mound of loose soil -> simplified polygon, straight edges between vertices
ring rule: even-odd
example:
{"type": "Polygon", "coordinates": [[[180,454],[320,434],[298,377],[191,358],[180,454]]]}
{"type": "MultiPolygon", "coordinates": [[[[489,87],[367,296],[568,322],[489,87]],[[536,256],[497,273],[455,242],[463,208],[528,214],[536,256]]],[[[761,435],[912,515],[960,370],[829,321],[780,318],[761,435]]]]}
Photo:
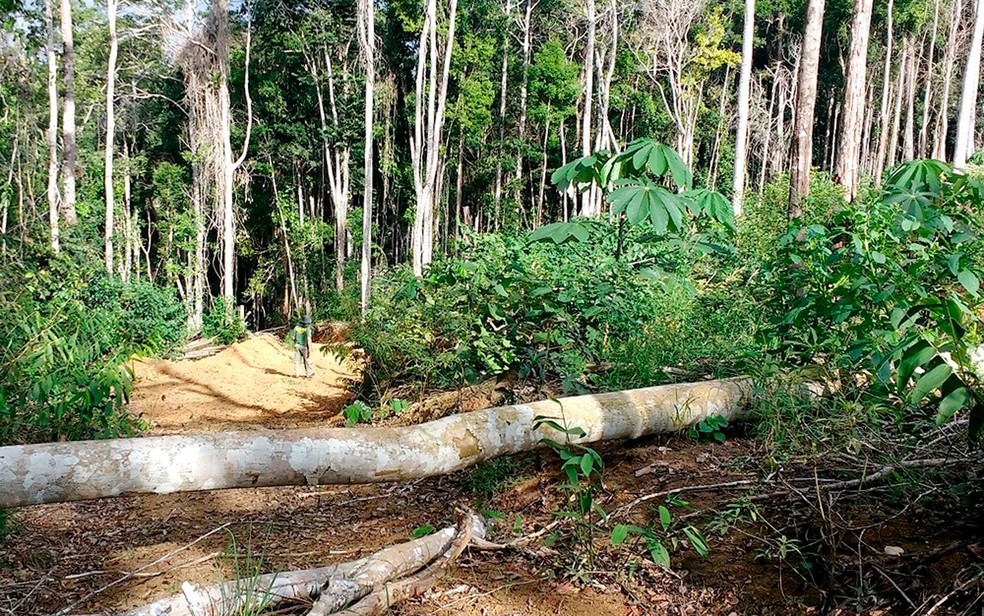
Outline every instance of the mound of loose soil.
{"type": "Polygon", "coordinates": [[[339,409],[351,398],[345,384],[357,376],[352,367],[342,362],[322,344],[313,344],[314,377],[310,379],[293,377],[293,350],[276,337],[264,333],[226,348],[217,354],[200,359],[180,361],[158,360],[137,361],[135,365],[136,386],[131,403],[131,411],[148,423],[152,434],[189,433],[218,430],[266,428],[291,428],[323,425],[339,419],[339,409]]]}

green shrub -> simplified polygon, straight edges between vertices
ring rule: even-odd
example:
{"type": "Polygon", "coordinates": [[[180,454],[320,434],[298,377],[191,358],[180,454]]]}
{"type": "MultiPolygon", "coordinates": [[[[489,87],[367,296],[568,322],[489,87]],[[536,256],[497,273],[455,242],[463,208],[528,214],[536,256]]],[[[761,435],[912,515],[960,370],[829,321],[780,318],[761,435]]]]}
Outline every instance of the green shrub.
{"type": "MultiPolygon", "coordinates": [[[[742,215],[738,224],[737,243],[741,260],[752,264],[772,260],[779,239],[786,233],[788,225],[789,177],[784,175],[766,184],[761,194],[753,192],[746,198],[742,215]]],[[[826,224],[845,204],[843,189],[834,182],[827,173],[813,173],[810,180],[810,193],[802,203],[803,214],[800,222],[807,224],[826,224]]]]}
{"type": "Polygon", "coordinates": [[[215,297],[212,307],[203,315],[202,334],[207,337],[214,338],[222,344],[232,344],[246,335],[246,328],[236,312],[234,303],[229,303],[223,296],[215,297]]]}
{"type": "Polygon", "coordinates": [[[819,364],[851,374],[868,373],[871,391],[886,399],[900,399],[910,408],[936,408],[936,422],[942,423],[961,410],[969,408],[971,434],[984,430],[984,394],[971,355],[978,338],[981,273],[973,256],[981,251],[979,212],[984,205],[984,182],[953,170],[939,161],[915,161],[898,166],[886,181],[882,192],[873,192],[838,210],[827,225],[805,221],[782,237],[776,257],[767,270],[775,321],[772,334],[783,361],[804,364],[819,364]]]}
{"type": "Polygon", "coordinates": [[[85,285],[79,278],[53,276],[50,269],[17,269],[18,285],[0,285],[0,325],[5,333],[4,345],[0,352],[0,443],[105,438],[132,432],[136,425],[125,412],[125,404],[132,385],[132,374],[127,364],[132,349],[120,341],[120,313],[107,307],[91,307],[83,301],[85,285]]]}

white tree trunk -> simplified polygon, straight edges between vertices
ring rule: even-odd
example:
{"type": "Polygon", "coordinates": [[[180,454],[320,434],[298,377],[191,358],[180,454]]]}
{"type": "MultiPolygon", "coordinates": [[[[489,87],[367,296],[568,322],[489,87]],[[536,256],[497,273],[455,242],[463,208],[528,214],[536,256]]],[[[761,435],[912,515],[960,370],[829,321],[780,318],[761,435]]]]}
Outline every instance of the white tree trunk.
{"type": "Polygon", "coordinates": [[[749,106],[752,60],[754,45],[754,30],[755,0],[745,0],[743,33],[742,40],[742,59],[738,95],[738,115],[735,146],[733,186],[733,210],[736,217],[742,214],[743,201],[746,182],[746,170],[748,154],[749,106]]]}
{"type": "Polygon", "coordinates": [[[964,77],[957,126],[955,148],[953,158],[953,166],[959,169],[964,167],[967,160],[974,151],[974,139],[978,88],[979,84],[982,44],[984,37],[984,0],[978,0],[976,6],[974,28],[964,73],[964,77]]]}
{"type": "Polygon", "coordinates": [[[866,86],[867,82],[867,62],[869,35],[873,4],[873,0],[860,0],[855,4],[851,26],[851,42],[850,53],[841,117],[841,128],[835,163],[835,176],[838,182],[845,190],[847,201],[853,202],[857,194],[860,178],[860,165],[861,137],[863,128],[866,86]]]}
{"type": "Polygon", "coordinates": [[[938,30],[941,0],[934,0],[934,7],[932,27],[929,37],[929,50],[927,55],[926,76],[924,87],[923,105],[918,144],[920,158],[925,158],[928,153],[928,142],[930,119],[930,113],[934,80],[935,55],[936,51],[936,41],[938,30]]]}
{"type": "MultiPolygon", "coordinates": [[[[586,0],[587,20],[587,28],[584,64],[584,92],[581,121],[582,156],[587,156],[591,154],[592,140],[591,128],[592,124],[592,111],[594,80],[594,59],[596,39],[596,21],[597,21],[595,0],[586,0]]],[[[587,190],[582,195],[581,215],[589,217],[594,217],[598,215],[594,190],[587,190]]]]}
{"type": "Polygon", "coordinates": [[[565,437],[545,424],[535,428],[537,416],[554,417],[558,423],[581,428],[587,434],[576,441],[586,443],[683,430],[714,414],[733,420],[747,406],[751,383],[745,379],[724,379],[542,401],[456,415],[423,424],[398,428],[340,428],[258,432],[232,432],[0,447],[0,508],[101,498],[130,493],[166,493],[229,488],[403,481],[453,472],[499,456],[532,450],[545,438],[563,441],[565,437]]]}
{"type": "Polygon", "coordinates": [[[374,112],[375,42],[375,11],[374,0],[359,0],[360,41],[365,64],[364,142],[363,223],[360,302],[362,315],[365,316],[369,306],[370,297],[373,193],[373,122],[374,112]]]}
{"type": "Polygon", "coordinates": [[[414,224],[412,231],[413,268],[416,276],[422,276],[424,267],[432,261],[435,220],[435,206],[439,204],[444,166],[444,155],[442,151],[443,132],[451,58],[454,40],[457,0],[451,0],[448,7],[447,32],[444,42],[443,60],[440,59],[436,0],[428,0],[419,42],[416,78],[415,115],[414,127],[410,145],[416,201],[414,224]]]}
{"type": "Polygon", "coordinates": [[[115,205],[113,179],[113,171],[115,139],[115,90],[116,68],[118,52],[118,43],[116,26],[117,6],[117,0],[107,0],[107,14],[110,46],[107,72],[106,95],[106,128],[104,162],[105,220],[105,265],[107,274],[112,275],[113,271],[114,252],[113,239],[115,230],[114,223],[114,215],[115,205]]]}
{"type": "Polygon", "coordinates": [[[879,142],[876,155],[873,175],[876,186],[880,184],[885,167],[888,154],[888,145],[891,116],[889,108],[891,93],[891,69],[893,56],[892,52],[894,40],[893,21],[894,0],[889,0],[887,10],[886,41],[886,53],[883,72],[879,138],[879,142]]]}
{"type": "Polygon", "coordinates": [[[524,154],[527,124],[527,109],[529,73],[532,52],[531,29],[531,16],[534,4],[533,0],[526,0],[525,10],[521,13],[518,20],[522,38],[520,42],[522,55],[519,104],[518,135],[519,148],[516,154],[516,167],[514,177],[514,194],[515,208],[522,212],[526,211],[522,200],[524,172],[524,154]]]}
{"type": "Polygon", "coordinates": [[[60,26],[63,47],[62,58],[64,70],[63,77],[64,100],[62,122],[62,147],[63,153],[62,180],[62,191],[60,207],[62,219],[70,226],[77,224],[76,203],[76,159],[77,155],[76,132],[76,117],[73,28],[72,9],[71,0],[61,0],[61,21],[60,26]]]}
{"type": "Polygon", "coordinates": [[[47,34],[46,54],[47,58],[48,102],[49,122],[46,134],[49,161],[48,170],[47,196],[49,208],[50,235],[52,249],[57,253],[60,249],[58,174],[58,145],[57,141],[58,119],[57,62],[55,52],[55,35],[53,13],[53,0],[44,0],[44,16],[47,34]]]}
{"type": "Polygon", "coordinates": [[[943,66],[944,78],[940,104],[934,133],[933,158],[940,160],[946,160],[946,140],[949,127],[949,112],[952,81],[957,52],[959,28],[963,5],[962,0],[955,0],[953,8],[943,66]]]}

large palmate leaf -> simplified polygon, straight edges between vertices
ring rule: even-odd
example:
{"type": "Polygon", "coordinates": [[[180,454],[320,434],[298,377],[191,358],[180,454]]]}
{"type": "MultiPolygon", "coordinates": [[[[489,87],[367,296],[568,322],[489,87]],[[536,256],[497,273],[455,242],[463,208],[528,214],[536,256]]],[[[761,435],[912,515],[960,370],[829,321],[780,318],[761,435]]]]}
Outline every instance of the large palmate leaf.
{"type": "Polygon", "coordinates": [[[647,181],[636,181],[622,180],[619,187],[608,195],[607,199],[612,207],[612,212],[616,214],[625,213],[629,224],[638,224],[648,219],[652,222],[656,234],[663,234],[668,231],[679,232],[684,231],[684,204],[680,196],[647,181]]]}
{"type": "Polygon", "coordinates": [[[529,234],[528,241],[532,242],[541,241],[551,241],[555,244],[561,244],[573,240],[580,242],[584,242],[588,240],[589,236],[589,228],[587,224],[583,222],[558,222],[545,225],[536,229],[529,234]]]}

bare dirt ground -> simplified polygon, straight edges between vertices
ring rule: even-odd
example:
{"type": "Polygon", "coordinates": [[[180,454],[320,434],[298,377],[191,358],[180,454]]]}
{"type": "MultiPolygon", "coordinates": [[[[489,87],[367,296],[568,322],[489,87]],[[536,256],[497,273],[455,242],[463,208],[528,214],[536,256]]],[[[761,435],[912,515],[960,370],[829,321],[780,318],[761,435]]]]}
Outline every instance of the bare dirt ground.
{"type": "MultiPolygon", "coordinates": [[[[520,456],[491,473],[496,485],[490,490],[488,475],[469,472],[403,484],[314,488],[271,488],[124,497],[91,502],[23,508],[14,515],[11,534],[0,541],[0,614],[41,615],[68,608],[76,615],[118,611],[177,593],[185,580],[201,585],[252,573],[301,569],[361,557],[382,547],[407,540],[415,527],[453,524],[455,504],[495,511],[502,519],[492,528],[498,540],[531,533],[555,520],[550,512],[563,507],[555,455],[547,452],[520,456]]],[[[746,519],[721,537],[706,530],[712,553],[704,560],[683,542],[672,551],[673,572],[660,569],[647,556],[643,545],[632,542],[615,551],[604,534],[597,535],[590,564],[560,536],[544,535],[544,540],[525,552],[465,553],[433,591],[392,611],[400,615],[458,614],[462,616],[553,615],[589,616],[651,614],[904,614],[927,593],[976,592],[979,586],[964,585],[967,571],[981,562],[975,530],[942,523],[947,513],[894,504],[881,513],[868,507],[844,508],[827,524],[765,501],[756,522],[746,519]],[[854,589],[836,576],[859,567],[868,588],[854,589]],[[870,605],[900,605],[897,610],[866,610],[865,603],[845,601],[839,594],[870,597],[870,605]],[[832,547],[816,538],[832,536],[840,528],[855,528],[832,547]],[[802,559],[792,550],[781,556],[781,539],[805,553],[802,559]],[[886,555],[885,547],[902,548],[903,555],[886,555]]],[[[344,384],[356,375],[352,365],[315,352],[316,379],[294,379],[291,354],[275,337],[257,337],[204,359],[184,362],[153,361],[136,365],[138,381],[131,407],[148,423],[150,434],[342,424],[339,410],[349,397],[344,384]]],[[[597,498],[609,512],[639,496],[687,486],[726,485],[685,494],[688,505],[670,505],[680,524],[714,519],[703,511],[723,507],[735,492],[725,484],[750,478],[761,450],[756,440],[738,435],[722,445],[703,444],[677,435],[606,444],[598,449],[606,461],[604,489],[597,498]]],[[[624,521],[646,526],[657,518],[659,500],[637,507],[624,521]]]]}

